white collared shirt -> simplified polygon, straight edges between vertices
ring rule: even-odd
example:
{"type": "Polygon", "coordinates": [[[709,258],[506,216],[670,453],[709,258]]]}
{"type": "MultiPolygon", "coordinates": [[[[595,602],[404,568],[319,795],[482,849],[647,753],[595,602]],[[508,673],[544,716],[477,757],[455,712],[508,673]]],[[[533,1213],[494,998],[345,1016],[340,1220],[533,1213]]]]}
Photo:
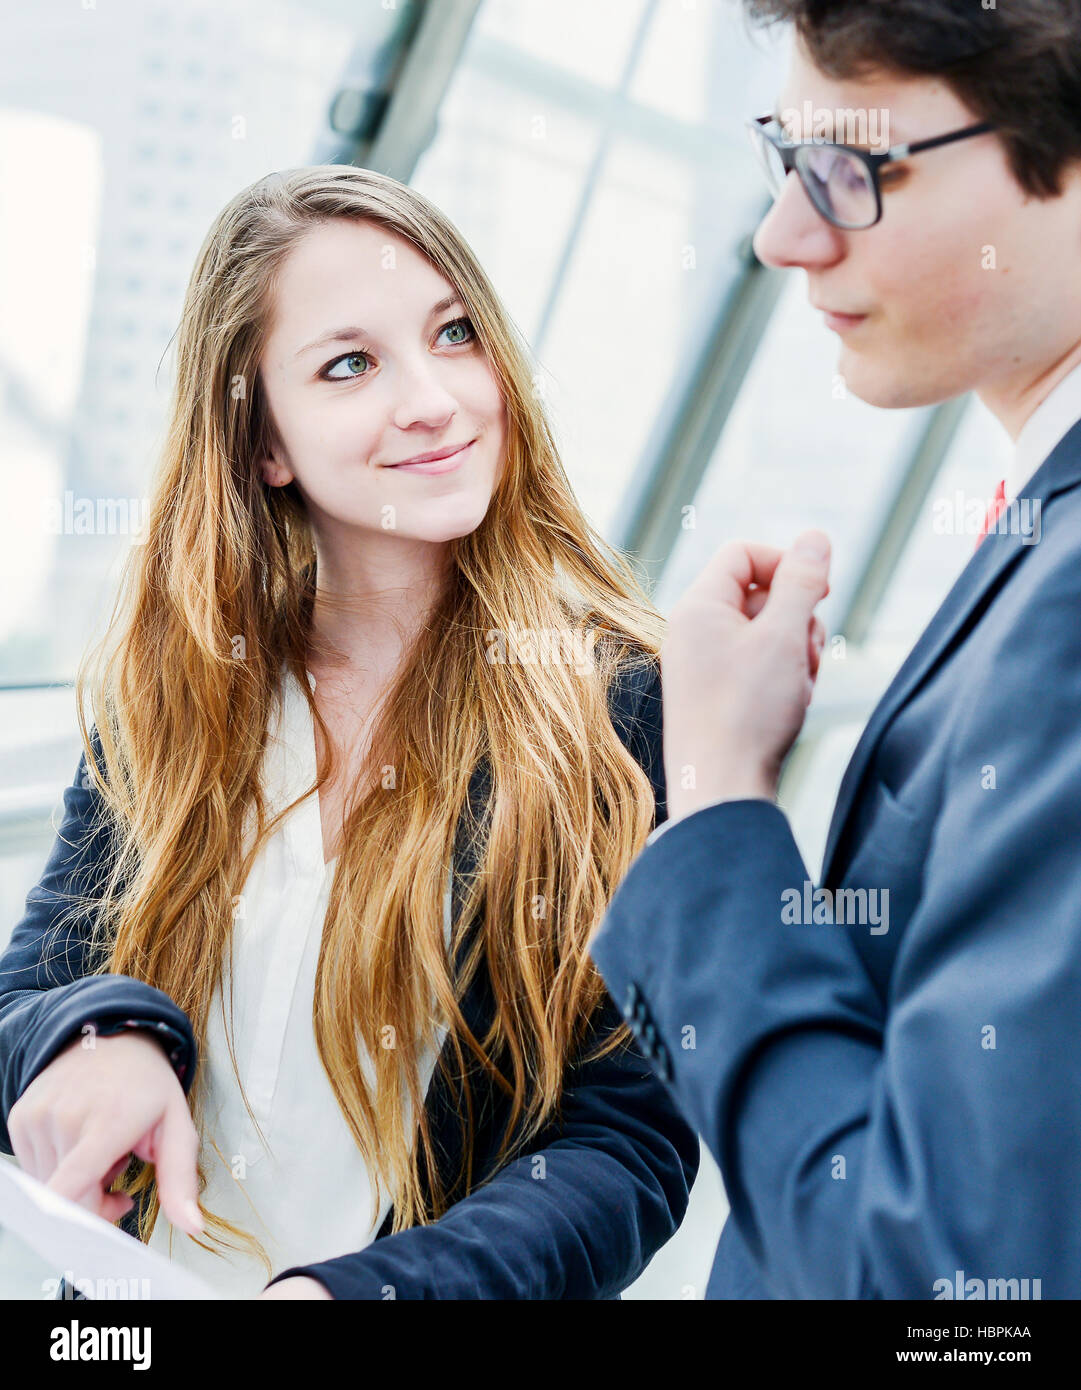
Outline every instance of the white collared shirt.
{"type": "Polygon", "coordinates": [[[1081,364],[1059,382],[1023,425],[1017,437],[1006,480],[1006,500],[1011,501],[1018,496],[1034,474],[1069,430],[1081,417],[1081,364]]]}
{"type": "MultiPolygon", "coordinates": [[[[234,1222],[262,1242],[274,1266],[270,1276],[254,1255],[234,1250],[223,1256],[204,1250],[159,1212],[149,1244],[217,1287],[225,1298],[253,1298],[281,1270],[361,1250],[373,1240],[392,1205],[384,1189],[376,1208],[369,1171],[340,1109],[318,1055],[312,1018],[316,966],[336,859],[325,865],[318,797],[315,792],[293,809],[262,847],[238,900],[232,941],[233,1044],[244,1090],[267,1143],[263,1145],[238,1090],[222,1020],[222,990],[216,990],[210,1006],[207,1041],[199,1057],[201,1084],[206,1089],[205,1126],[200,1157],[209,1180],[201,1199],[203,1207],[234,1222]]],[[[263,771],[269,817],[313,783],[317,771],[314,726],[301,689],[283,666],[283,700],[274,706],[263,771]]],[[[421,1058],[421,1093],[426,1094],[447,1029],[439,1026],[435,1046],[421,1058]]],[[[450,874],[443,907],[445,936],[449,946],[450,874]]],[[[360,1061],[370,1085],[375,1080],[367,1052],[360,1061]]],[[[228,1009],[228,964],[226,960],[224,998],[228,1009]]]]}

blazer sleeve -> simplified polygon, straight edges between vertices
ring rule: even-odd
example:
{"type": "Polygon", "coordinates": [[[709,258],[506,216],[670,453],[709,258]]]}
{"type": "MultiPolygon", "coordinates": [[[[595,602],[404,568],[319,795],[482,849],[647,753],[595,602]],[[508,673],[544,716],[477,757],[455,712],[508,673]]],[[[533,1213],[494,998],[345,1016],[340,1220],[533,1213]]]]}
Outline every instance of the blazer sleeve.
{"type": "MultiPolygon", "coordinates": [[[[96,886],[103,889],[108,861],[108,831],[97,814],[99,795],[87,773],[84,749],[71,784],[64,790],[62,823],[40,879],[27,895],[24,913],[0,958],[0,1152],[14,1152],[6,1124],[11,1108],[37,1075],[91,1022],[102,1037],[126,1028],[146,1029],[161,1041],[187,1094],[194,1079],[197,1047],[188,1017],[165,993],[135,978],[113,974],[89,975],[89,912],[66,913],[72,892],[93,897],[96,886]]],[[[90,737],[96,758],[101,759],[96,728],[90,737]]]]}
{"type": "Polygon", "coordinates": [[[1041,1279],[1043,1297],[1077,1297],[1081,1290],[1081,1210],[1077,1202],[1077,1157],[1081,1150],[1081,1061],[1073,1042],[1081,1012],[1081,646],[1078,638],[1076,579],[1041,586],[1037,614],[1022,606],[957,707],[944,756],[942,800],[923,870],[922,893],[897,951],[887,1010],[863,967],[846,924],[782,925],[781,894],[806,883],[806,870],[783,812],[767,800],[728,801],[679,820],[638,858],[616,895],[592,951],[611,988],[639,990],[673,1059],[675,1090],[720,1166],[735,1222],[768,1285],[782,1298],[948,1297],[958,1271],[982,1280],[1041,1279]],[[1052,673],[1027,700],[1017,673],[1052,673]],[[982,786],[981,770],[995,763],[997,789],[982,786]]]}
{"type": "MultiPolygon", "coordinates": [[[[561,1124],[553,1124],[524,1154],[505,1165],[490,1180],[453,1205],[438,1221],[377,1239],[364,1250],[318,1263],[284,1269],[270,1283],[300,1274],[320,1280],[337,1299],[613,1299],[636,1278],[682,1222],[699,1162],[699,1140],[632,1042],[599,1060],[573,1062],[565,1080],[561,1124]]],[[[628,746],[659,785],[664,808],[659,668],[625,681],[612,719],[628,746]],[[630,717],[621,712],[633,694],[630,717]]],[[[619,1010],[607,995],[594,1027],[594,1037],[605,1036],[623,1024],[619,1010]]]]}

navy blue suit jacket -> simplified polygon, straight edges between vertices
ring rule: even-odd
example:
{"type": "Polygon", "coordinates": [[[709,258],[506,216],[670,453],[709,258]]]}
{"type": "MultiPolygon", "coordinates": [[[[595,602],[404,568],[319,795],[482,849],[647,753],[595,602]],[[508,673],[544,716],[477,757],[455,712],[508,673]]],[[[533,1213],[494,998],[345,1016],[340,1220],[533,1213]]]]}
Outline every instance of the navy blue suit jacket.
{"type": "Polygon", "coordinates": [[[738,1298],[915,1298],[1024,1296],[1081,1297],[1081,625],[1081,421],[1040,467],[1022,494],[1042,506],[1038,544],[1016,533],[990,534],[976,551],[869,719],[843,780],[828,836],[820,885],[833,895],[833,921],[792,921],[794,896],[815,892],[784,813],[764,798],[705,807],[671,826],[637,857],[593,942],[593,956],[720,1166],[731,1205],[706,1296],[738,1298]],[[859,899],[840,890],[877,890],[888,889],[888,925],[852,925],[859,899]]]}
{"type": "MultiPolygon", "coordinates": [[[[682,1221],[699,1160],[699,1141],[633,1042],[600,1060],[571,1064],[565,1080],[561,1122],[554,1122],[509,1163],[495,1158],[510,1110],[506,1096],[483,1077],[471,1076],[477,1121],[473,1160],[481,1184],[466,1196],[452,1186],[460,1154],[461,1080],[448,1081],[436,1070],[425,1101],[435,1145],[454,1204],[439,1221],[391,1235],[389,1215],[373,1244],[358,1252],[279,1272],[273,1281],[301,1273],[321,1280],[336,1298],[383,1300],[391,1287],[396,1298],[611,1299],[635,1279],[682,1221]],[[545,1158],[544,1178],[537,1177],[536,1153],[545,1158]]],[[[190,1021],[167,995],[141,981],[119,975],[87,976],[86,923],[79,921],[58,936],[54,926],[72,883],[88,894],[102,877],[107,849],[103,832],[92,829],[97,795],[85,775],[85,755],[81,755],[73,784],[64,791],[64,817],[55,845],[0,964],[0,1150],[13,1152],[6,1126],[9,1110],[37,1074],[92,1020],[104,1035],[130,1022],[157,1031],[188,1094],[198,1057],[190,1021]]],[[[663,815],[660,702],[648,700],[651,667],[625,674],[614,686],[610,704],[614,725],[628,748],[652,777],[663,815]]],[[[481,818],[490,782],[484,763],[474,775],[455,853],[454,914],[460,915],[469,824],[481,818]]],[[[480,969],[461,1003],[464,1015],[477,1036],[484,1036],[494,1008],[488,974],[480,969]]],[[[620,1012],[608,997],[593,1036],[622,1025],[620,1012]]],[[[135,1235],[137,1207],[119,1223],[135,1235]]],[[[468,933],[458,959],[470,949],[468,933]]]]}

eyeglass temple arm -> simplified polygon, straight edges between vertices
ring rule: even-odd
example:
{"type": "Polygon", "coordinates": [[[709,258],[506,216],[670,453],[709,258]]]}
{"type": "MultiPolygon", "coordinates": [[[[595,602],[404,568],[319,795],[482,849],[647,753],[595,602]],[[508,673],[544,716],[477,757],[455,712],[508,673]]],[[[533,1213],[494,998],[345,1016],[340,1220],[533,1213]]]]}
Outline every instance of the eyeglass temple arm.
{"type": "Polygon", "coordinates": [[[886,160],[895,160],[904,158],[909,155],[993,130],[995,126],[990,122],[983,122],[962,130],[904,145],[896,146],[881,157],[886,160]]]}

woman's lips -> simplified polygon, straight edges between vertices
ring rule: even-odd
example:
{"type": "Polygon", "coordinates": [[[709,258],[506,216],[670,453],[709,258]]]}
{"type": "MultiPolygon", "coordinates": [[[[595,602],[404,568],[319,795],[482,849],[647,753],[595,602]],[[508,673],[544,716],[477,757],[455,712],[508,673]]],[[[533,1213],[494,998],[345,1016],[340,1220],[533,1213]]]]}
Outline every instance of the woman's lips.
{"type": "Polygon", "coordinates": [[[429,475],[442,474],[452,471],[461,465],[476,441],[474,440],[462,447],[455,453],[444,458],[418,463],[405,463],[394,465],[387,465],[395,471],[399,471],[429,475]]]}

